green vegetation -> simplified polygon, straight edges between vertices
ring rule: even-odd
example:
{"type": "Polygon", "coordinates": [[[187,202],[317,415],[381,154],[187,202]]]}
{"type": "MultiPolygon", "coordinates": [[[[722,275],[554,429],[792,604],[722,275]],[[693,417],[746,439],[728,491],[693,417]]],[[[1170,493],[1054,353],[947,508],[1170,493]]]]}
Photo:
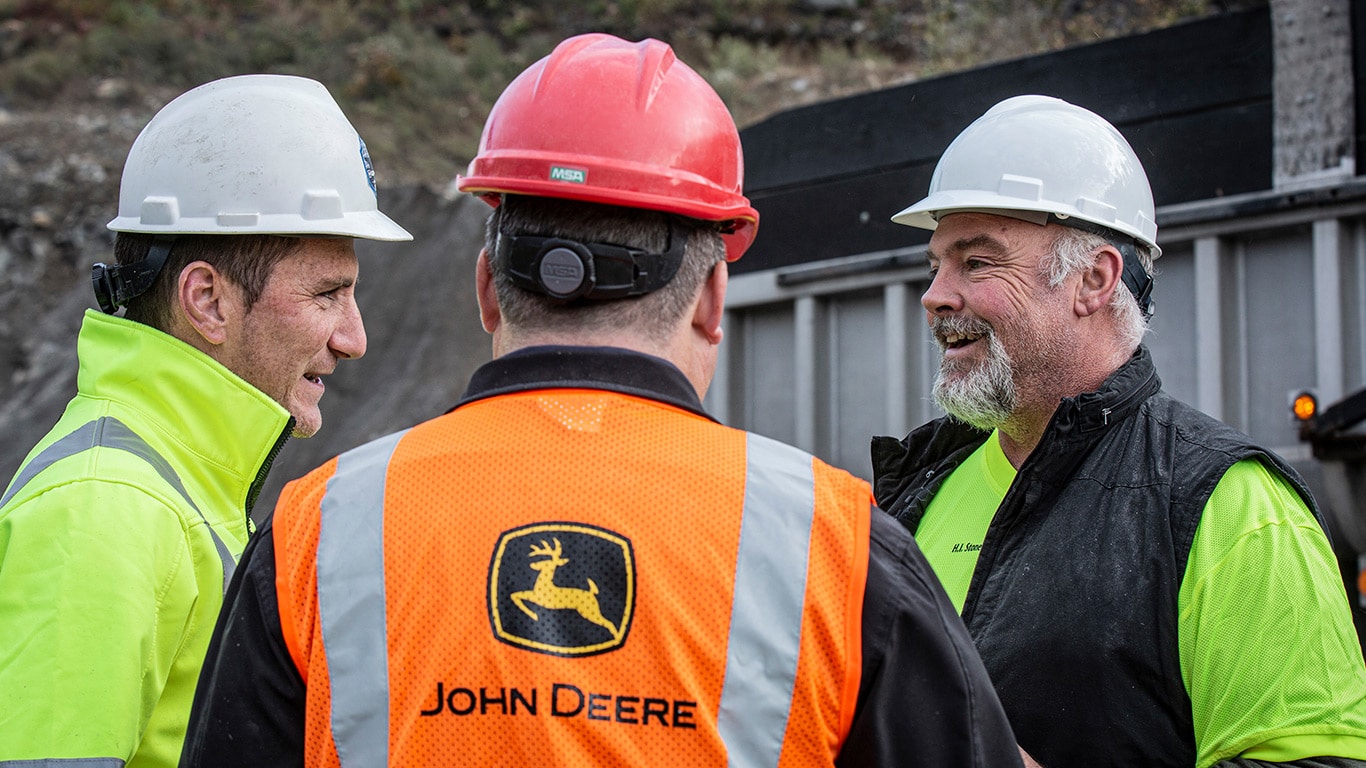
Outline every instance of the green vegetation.
{"type": "Polygon", "coordinates": [[[196,84],[237,73],[266,72],[307,75],[327,84],[367,140],[386,183],[417,181],[442,185],[462,169],[475,151],[484,116],[509,79],[568,35],[596,29],[635,39],[648,36],[664,39],[716,86],[743,126],[785,107],[979,64],[1158,27],[1216,12],[1230,3],[1213,0],[839,0],[820,2],[791,0],[469,0],[65,0],[0,0],[0,98],[8,110],[31,110],[88,100],[101,83],[123,83],[125,105],[144,120],[166,99],[196,84]]]}

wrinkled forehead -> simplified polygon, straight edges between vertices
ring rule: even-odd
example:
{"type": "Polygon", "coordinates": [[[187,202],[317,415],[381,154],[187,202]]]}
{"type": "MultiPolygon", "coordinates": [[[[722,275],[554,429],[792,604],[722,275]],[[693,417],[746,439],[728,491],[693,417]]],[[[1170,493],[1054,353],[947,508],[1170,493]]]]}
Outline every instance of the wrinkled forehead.
{"type": "Polygon", "coordinates": [[[930,257],[941,257],[964,251],[1002,254],[1014,252],[1033,246],[1043,249],[1049,247],[1057,237],[1056,226],[1050,227],[1046,221],[1032,221],[1027,218],[1014,216],[996,210],[986,211],[957,211],[943,216],[931,236],[928,250],[930,257]]]}

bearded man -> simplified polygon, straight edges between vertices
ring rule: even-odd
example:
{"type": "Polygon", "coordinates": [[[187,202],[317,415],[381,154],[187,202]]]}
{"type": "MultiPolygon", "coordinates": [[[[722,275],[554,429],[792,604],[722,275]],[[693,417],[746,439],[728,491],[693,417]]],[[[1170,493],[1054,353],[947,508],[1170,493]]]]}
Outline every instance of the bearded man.
{"type": "Polygon", "coordinates": [[[1094,113],[1051,97],[1021,96],[999,103],[961,133],[940,158],[927,197],[892,218],[899,223],[934,230],[927,253],[933,280],[921,300],[943,357],[933,396],[948,414],[901,439],[874,438],[873,459],[876,501],[911,530],[969,628],[1029,764],[1058,768],[1116,766],[1224,768],[1366,766],[1366,671],[1336,561],[1306,485],[1286,462],[1248,437],[1164,393],[1143,339],[1151,307],[1152,261],[1158,254],[1151,187],[1135,153],[1117,130],[1094,113]]]}

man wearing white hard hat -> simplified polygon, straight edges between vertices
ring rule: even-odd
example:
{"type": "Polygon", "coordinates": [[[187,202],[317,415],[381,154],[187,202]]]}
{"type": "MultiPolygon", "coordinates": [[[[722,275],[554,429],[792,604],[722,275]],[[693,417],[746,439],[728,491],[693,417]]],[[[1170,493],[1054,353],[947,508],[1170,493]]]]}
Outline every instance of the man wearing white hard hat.
{"type": "Polygon", "coordinates": [[[118,217],[114,219],[116,265],[96,264],[92,277],[100,312],[88,311],[79,335],[77,393],[54,428],[34,447],[0,500],[0,766],[108,767],[176,765],[200,666],[228,583],[252,528],[249,513],[274,458],[290,435],[306,437],[318,431],[324,378],[342,361],[365,353],[365,333],[353,293],[358,274],[354,238],[401,242],[412,236],[377,209],[373,170],[363,142],[324,86],[306,78],[251,74],[211,82],[175,98],[148,123],[132,146],[123,172],[118,217]]]}
{"type": "Polygon", "coordinates": [[[903,438],[875,437],[872,448],[877,501],[912,531],[965,621],[993,680],[1023,751],[1047,768],[1150,767],[1366,766],[1366,670],[1332,549],[1305,483],[1285,461],[1238,431],[1166,395],[1143,340],[1152,308],[1153,262],[1159,255],[1152,193],[1139,159],[1118,130],[1096,114],[1056,98],[1023,95],[1000,102],[962,132],[941,156],[926,197],[892,217],[897,223],[933,230],[927,253],[933,279],[921,300],[942,357],[933,397],[948,414],[903,438]]]}

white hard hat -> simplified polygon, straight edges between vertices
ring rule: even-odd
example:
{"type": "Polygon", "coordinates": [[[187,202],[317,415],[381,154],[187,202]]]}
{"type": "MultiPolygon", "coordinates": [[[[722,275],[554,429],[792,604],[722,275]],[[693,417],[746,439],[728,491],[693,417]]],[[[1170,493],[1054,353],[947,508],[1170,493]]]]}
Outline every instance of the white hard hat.
{"type": "Polygon", "coordinates": [[[932,230],[944,214],[968,211],[995,212],[1043,222],[1051,215],[1064,224],[1071,219],[1098,225],[1131,237],[1150,249],[1154,258],[1161,254],[1157,245],[1154,202],[1147,177],[1135,152],[1116,128],[1095,113],[1056,98],[1026,94],[1002,100],[962,131],[943,153],[932,176],[927,197],[893,216],[892,222],[932,230]]]}
{"type": "Polygon", "coordinates": [[[169,103],[146,125],[129,151],[120,186],[119,215],[106,226],[112,231],[163,234],[245,234],[330,235],[389,241],[412,240],[409,233],[377,209],[374,175],[365,144],[323,84],[303,77],[275,75],[245,75],[217,80],[192,89],[169,103]]]}

